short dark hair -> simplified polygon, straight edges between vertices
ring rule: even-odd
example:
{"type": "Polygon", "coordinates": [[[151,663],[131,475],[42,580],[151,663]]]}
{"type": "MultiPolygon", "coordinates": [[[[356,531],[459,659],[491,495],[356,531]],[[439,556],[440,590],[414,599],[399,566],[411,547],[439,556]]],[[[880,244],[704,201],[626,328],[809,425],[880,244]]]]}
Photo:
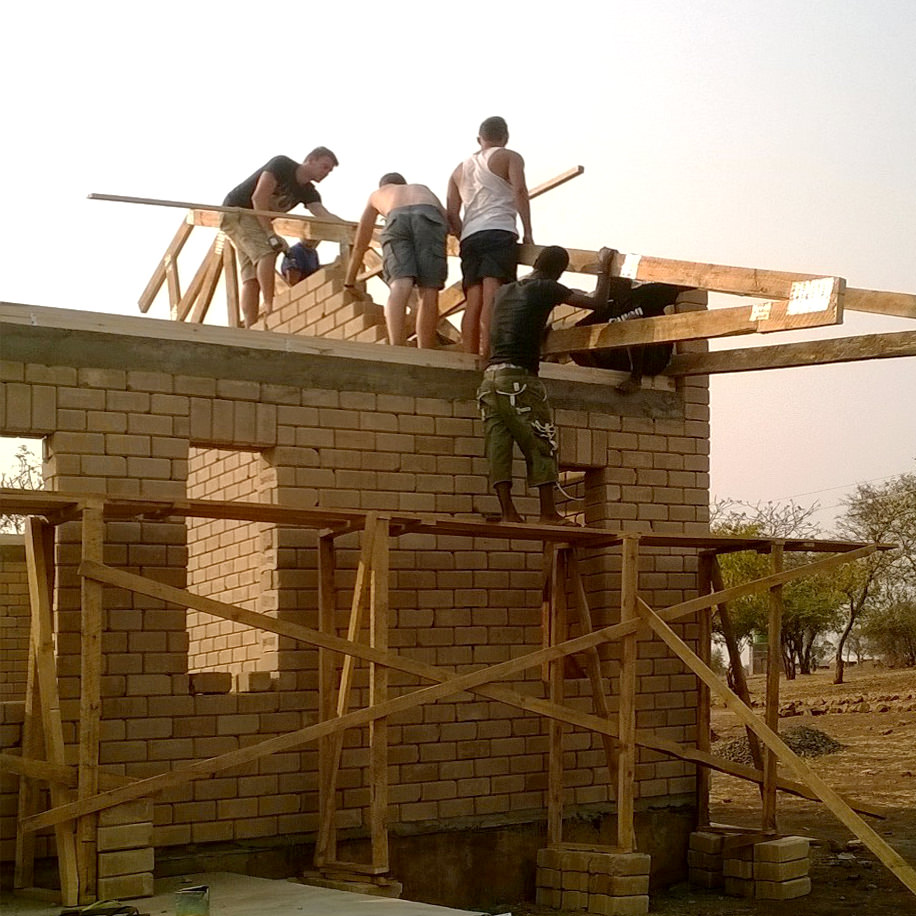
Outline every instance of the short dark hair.
{"type": "Polygon", "coordinates": [[[324,146],[318,146],[308,153],[306,160],[322,158],[328,158],[333,162],[334,166],[339,166],[339,162],[337,156],[328,148],[324,146]]]}
{"type": "Polygon", "coordinates": [[[383,175],[379,181],[379,188],[387,184],[406,185],[407,183],[405,178],[399,172],[390,172],[383,175]]]}
{"type": "Polygon", "coordinates": [[[497,116],[492,116],[484,120],[481,124],[479,130],[479,137],[483,140],[490,142],[495,142],[507,140],[509,135],[507,123],[504,118],[497,116]]]}
{"type": "Polygon", "coordinates": [[[534,264],[534,270],[554,280],[558,279],[569,266],[569,255],[566,249],[559,246],[547,246],[539,253],[534,264]]]}

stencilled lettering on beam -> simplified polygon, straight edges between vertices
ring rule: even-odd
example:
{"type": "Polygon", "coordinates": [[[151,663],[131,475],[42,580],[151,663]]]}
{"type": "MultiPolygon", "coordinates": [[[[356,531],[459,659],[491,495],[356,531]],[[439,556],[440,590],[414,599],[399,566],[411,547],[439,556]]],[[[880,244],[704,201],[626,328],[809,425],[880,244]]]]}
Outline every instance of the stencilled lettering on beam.
{"type": "Polygon", "coordinates": [[[754,303],[751,308],[750,321],[766,321],[770,319],[773,303],[769,301],[754,303]]]}
{"type": "Polygon", "coordinates": [[[830,306],[835,282],[835,278],[827,277],[817,279],[793,282],[787,308],[787,315],[794,315],[805,314],[827,310],[830,306]]]}

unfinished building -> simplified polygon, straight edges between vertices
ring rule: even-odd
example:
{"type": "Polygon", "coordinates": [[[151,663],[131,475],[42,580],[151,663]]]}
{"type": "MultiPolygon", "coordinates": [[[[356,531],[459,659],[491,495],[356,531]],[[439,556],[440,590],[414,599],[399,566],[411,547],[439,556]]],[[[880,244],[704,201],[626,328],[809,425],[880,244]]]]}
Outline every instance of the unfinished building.
{"type": "MultiPolygon", "coordinates": [[[[215,864],[270,875],[303,873],[386,886],[398,881],[414,898],[476,907],[527,897],[594,912],[597,898],[633,898],[605,912],[645,912],[650,879],[664,884],[686,875],[689,836],[706,822],[707,766],[741,770],[708,754],[708,683],[693,663],[709,657],[710,557],[740,545],[708,536],[709,412],[706,336],[759,330],[765,322],[830,323],[842,316],[843,282],[827,277],[812,308],[792,310],[788,293],[772,309],[705,311],[706,291],[749,283],[645,259],[632,269],[697,286],[681,298],[677,315],[638,322],[651,329],[569,328],[553,332],[549,353],[605,346],[612,329],[628,343],[657,339],[656,321],[680,344],[672,369],[627,397],[615,392],[616,374],[559,363],[542,367],[560,431],[560,461],[582,529],[491,524],[481,519],[494,512],[475,397],[480,371],[468,354],[383,346],[382,310],[363,292],[345,291],[339,262],[279,296],[268,333],[201,325],[221,268],[232,265],[230,248],[213,248],[185,293],[169,279],[174,247],[160,267],[178,322],[0,305],[0,433],[42,438],[46,492],[3,492],[4,510],[30,515],[24,545],[4,541],[1,585],[9,602],[3,622],[3,838],[0,853],[22,888],[60,879],[64,898],[142,896],[157,876],[215,864]],[[621,856],[606,875],[633,879],[595,892],[566,886],[554,876],[595,855],[621,856]],[[41,873],[43,860],[55,861],[56,876],[41,873]]],[[[836,542],[770,544],[762,538],[752,546],[774,553],[773,579],[752,586],[779,591],[781,549],[826,551],[828,569],[876,547],[836,542]]],[[[764,772],[743,768],[774,800],[777,788],[818,794],[819,788],[777,778],[773,747],[764,772]]],[[[767,297],[809,279],[759,278],[750,293],[767,297]]],[[[583,271],[595,252],[573,252],[574,266],[583,271]]],[[[522,512],[536,513],[535,497],[519,499],[522,512]]],[[[773,801],[764,815],[776,837],[773,801]]],[[[341,233],[311,220],[311,232],[341,233]]]]}

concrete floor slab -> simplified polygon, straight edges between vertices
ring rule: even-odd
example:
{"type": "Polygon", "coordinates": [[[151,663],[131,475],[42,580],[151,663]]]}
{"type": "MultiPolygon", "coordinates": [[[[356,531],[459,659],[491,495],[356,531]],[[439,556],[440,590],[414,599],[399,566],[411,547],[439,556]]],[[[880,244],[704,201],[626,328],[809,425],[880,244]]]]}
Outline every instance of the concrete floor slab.
{"type": "MultiPolygon", "coordinates": [[[[477,911],[466,911],[406,900],[386,898],[304,885],[289,881],[265,879],[223,872],[194,874],[160,879],[155,882],[155,896],[131,901],[141,912],[156,916],[175,916],[174,892],[182,887],[206,884],[210,887],[210,916],[362,916],[485,916],[477,911]]],[[[0,908],[1,916],[58,916],[61,906],[4,895],[0,908]]]]}

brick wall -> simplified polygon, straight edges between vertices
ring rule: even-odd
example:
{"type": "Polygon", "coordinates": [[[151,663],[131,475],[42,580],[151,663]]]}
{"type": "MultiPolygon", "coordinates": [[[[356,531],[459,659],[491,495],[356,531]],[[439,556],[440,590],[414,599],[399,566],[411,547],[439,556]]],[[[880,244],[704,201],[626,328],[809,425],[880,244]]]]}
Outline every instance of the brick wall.
{"type": "Polygon", "coordinates": [[[24,696],[28,655],[30,616],[27,572],[25,562],[25,551],[22,536],[14,534],[0,534],[0,701],[20,699],[24,696]]]}
{"type": "MultiPolygon", "coordinates": [[[[261,610],[259,600],[268,584],[269,571],[277,566],[266,525],[213,519],[188,519],[188,585],[194,592],[253,610],[261,610]]],[[[222,670],[234,673],[276,670],[276,651],[270,651],[262,644],[269,634],[189,609],[187,623],[189,638],[189,667],[191,671],[222,670]]],[[[187,497],[224,500],[260,501],[267,482],[261,480],[262,460],[257,452],[192,447],[190,451],[187,497]]]]}
{"type": "MultiPolygon", "coordinates": [[[[497,506],[487,487],[482,435],[474,395],[479,375],[470,356],[363,345],[134,319],[106,320],[105,331],[79,313],[0,306],[0,333],[4,333],[0,433],[47,436],[49,489],[174,499],[211,492],[208,467],[229,470],[213,494],[251,496],[286,504],[400,512],[437,512],[477,519],[497,506]]],[[[259,634],[261,655],[279,675],[269,691],[190,695],[188,671],[213,662],[241,673],[254,659],[209,649],[206,623],[182,609],[107,588],[102,760],[106,768],[145,777],[189,760],[219,754],[315,721],[317,652],[284,639],[259,634]]],[[[599,371],[548,365],[543,371],[560,425],[562,466],[585,471],[585,515],[590,525],[696,535],[708,531],[708,392],[694,379],[678,388],[664,382],[626,398],[616,394],[599,371]]],[[[406,534],[397,540],[391,558],[391,648],[460,673],[540,646],[541,548],[499,538],[448,538],[406,534]]],[[[391,824],[437,828],[465,816],[490,823],[543,816],[547,724],[492,702],[466,698],[416,709],[391,720],[391,824]]],[[[188,529],[184,524],[139,520],[107,523],[105,562],[181,587],[188,584],[226,600],[252,601],[256,581],[258,608],[313,627],[318,623],[315,533],[284,528],[258,532],[260,558],[276,558],[257,572],[240,545],[255,543],[235,526],[192,529],[193,558],[188,568],[188,529]],[[221,580],[210,573],[221,561],[233,561],[221,580]]],[[[310,746],[156,796],[153,840],[157,847],[308,833],[317,826],[316,749],[310,746]]],[[[640,643],[638,724],[677,740],[693,740],[696,683],[658,642],[640,643]]],[[[78,707],[79,622],[78,531],[69,523],[58,528],[60,578],[57,596],[62,707],[69,741],[74,741],[78,707]]],[[[573,805],[610,805],[601,742],[576,731],[567,736],[566,800],[573,805]]],[[[660,550],[643,553],[639,585],[648,603],[663,607],[695,593],[695,556],[660,550]]],[[[692,767],[642,750],[636,768],[641,805],[692,804],[692,767]]],[[[583,555],[585,582],[597,627],[618,619],[619,557],[610,550],[583,555]]],[[[340,774],[342,827],[359,827],[366,799],[364,735],[348,735],[340,774]]],[[[344,634],[359,545],[356,534],[338,542],[338,628],[344,634]]],[[[573,676],[566,685],[571,704],[591,711],[587,680],[573,676]]],[[[521,460],[515,465],[519,510],[535,515],[537,496],[525,494],[521,460]]],[[[618,664],[617,645],[601,650],[613,693],[618,664]]],[[[392,693],[416,687],[415,679],[392,672],[392,693]]],[[[513,683],[539,695],[538,670],[513,683]]],[[[365,703],[366,676],[359,667],[354,704],[365,703]]],[[[696,638],[689,621],[674,628],[687,638],[696,638]]]]}

